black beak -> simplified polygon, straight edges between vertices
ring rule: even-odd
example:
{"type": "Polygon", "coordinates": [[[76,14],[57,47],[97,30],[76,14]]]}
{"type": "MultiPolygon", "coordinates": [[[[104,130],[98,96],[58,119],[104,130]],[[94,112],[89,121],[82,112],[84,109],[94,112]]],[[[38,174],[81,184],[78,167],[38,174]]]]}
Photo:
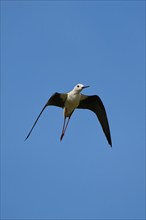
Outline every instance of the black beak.
{"type": "Polygon", "coordinates": [[[83,86],[83,88],[82,89],[90,87],[91,86],[83,86]]]}

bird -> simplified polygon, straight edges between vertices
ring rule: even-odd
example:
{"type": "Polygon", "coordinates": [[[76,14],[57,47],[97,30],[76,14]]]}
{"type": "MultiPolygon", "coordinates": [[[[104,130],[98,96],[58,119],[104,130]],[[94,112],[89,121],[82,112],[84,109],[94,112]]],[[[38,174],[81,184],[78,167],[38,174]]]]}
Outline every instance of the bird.
{"type": "Polygon", "coordinates": [[[99,121],[107,140],[110,146],[112,147],[112,142],[108,120],[106,111],[102,101],[98,95],[85,95],[81,93],[82,90],[91,86],[83,86],[85,85],[78,83],[70,92],[66,93],[61,93],[55,92],[48,100],[42,109],[35,121],[31,129],[25,139],[26,140],[28,139],[38,120],[45,109],[49,106],[54,106],[58,107],[63,108],[64,112],[64,119],[62,131],[60,138],[61,142],[64,136],[69,122],[72,115],[76,108],[77,109],[86,109],[90,110],[95,113],[99,121]]]}

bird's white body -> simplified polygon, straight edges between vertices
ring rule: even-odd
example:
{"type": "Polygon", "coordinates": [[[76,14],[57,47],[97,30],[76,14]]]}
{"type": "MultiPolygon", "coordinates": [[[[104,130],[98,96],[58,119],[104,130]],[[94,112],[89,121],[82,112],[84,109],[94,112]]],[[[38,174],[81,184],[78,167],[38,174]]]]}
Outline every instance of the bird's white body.
{"type": "Polygon", "coordinates": [[[67,94],[67,98],[65,104],[64,111],[64,115],[65,117],[69,117],[75,109],[76,108],[77,108],[80,102],[81,96],[80,91],[79,91],[74,88],[73,90],[68,93],[67,94]]]}

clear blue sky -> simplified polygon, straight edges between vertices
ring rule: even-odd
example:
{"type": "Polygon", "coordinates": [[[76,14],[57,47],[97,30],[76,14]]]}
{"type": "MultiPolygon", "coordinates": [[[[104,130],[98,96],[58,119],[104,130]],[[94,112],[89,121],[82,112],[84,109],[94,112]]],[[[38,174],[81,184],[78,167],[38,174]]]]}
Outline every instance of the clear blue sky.
{"type": "Polygon", "coordinates": [[[145,1],[1,1],[1,114],[1,219],[56,219],[80,219],[145,219],[145,108],[144,104],[145,100],[145,6],[145,1]],[[113,144],[113,149],[109,146],[98,121],[92,112],[84,110],[76,110],[72,117],[66,135],[61,143],[59,139],[61,132],[63,121],[62,109],[51,107],[47,108],[43,114],[29,139],[25,143],[24,140],[39,112],[50,96],[55,92],[69,92],[78,82],[90,86],[84,93],[90,95],[96,94],[100,96],[106,108],[110,125],[113,144]]]}

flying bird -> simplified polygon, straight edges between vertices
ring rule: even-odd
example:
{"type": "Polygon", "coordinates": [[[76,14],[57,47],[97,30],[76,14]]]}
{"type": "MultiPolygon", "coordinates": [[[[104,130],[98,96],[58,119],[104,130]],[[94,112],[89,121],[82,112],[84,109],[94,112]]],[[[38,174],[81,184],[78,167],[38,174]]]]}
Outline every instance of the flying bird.
{"type": "Polygon", "coordinates": [[[27,140],[36,124],[39,118],[47,106],[55,106],[60,107],[64,109],[64,119],[62,131],[60,138],[60,142],[63,138],[66,130],[70,119],[75,109],[87,109],[93,111],[96,115],[100,123],[104,133],[110,146],[112,147],[112,143],[109,125],[107,116],[105,108],[99,96],[95,95],[88,96],[81,93],[82,90],[89,87],[90,86],[85,86],[82,84],[77,84],[70,92],[66,93],[59,93],[57,92],[52,95],[47,102],[41,111],[33,125],[25,140],[27,140]]]}

